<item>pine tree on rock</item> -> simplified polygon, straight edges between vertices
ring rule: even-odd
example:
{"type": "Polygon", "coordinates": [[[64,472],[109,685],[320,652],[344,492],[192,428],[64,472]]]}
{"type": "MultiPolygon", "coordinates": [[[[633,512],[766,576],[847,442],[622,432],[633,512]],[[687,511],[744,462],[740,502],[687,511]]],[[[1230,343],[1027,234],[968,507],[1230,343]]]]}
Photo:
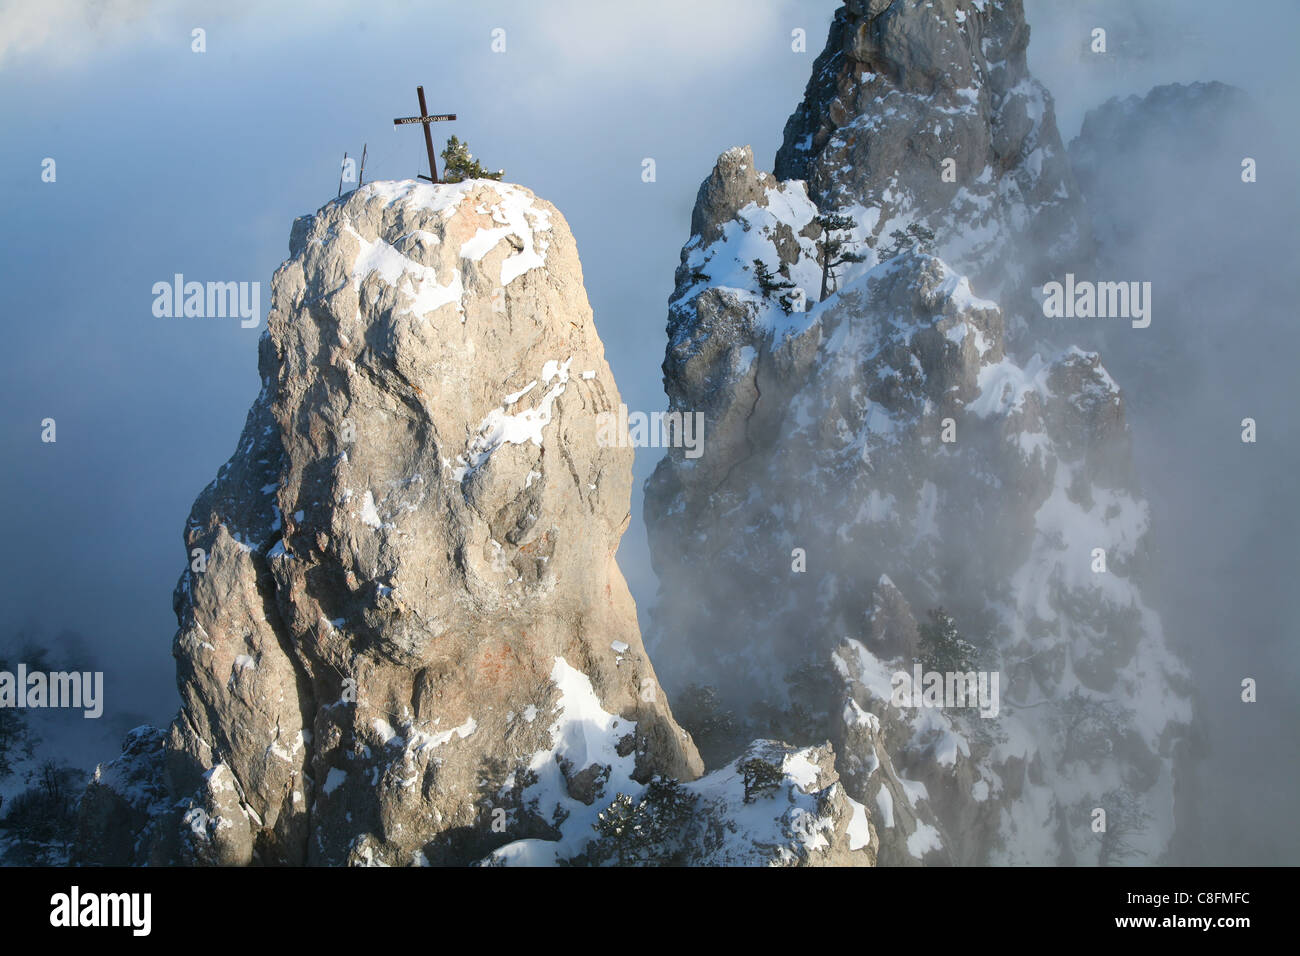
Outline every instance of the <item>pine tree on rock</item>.
{"type": "Polygon", "coordinates": [[[837,268],[844,264],[864,262],[866,256],[849,248],[851,240],[849,235],[856,226],[856,221],[850,216],[830,213],[817,216],[815,221],[822,227],[823,235],[819,246],[820,258],[822,266],[822,280],[819,301],[824,301],[832,291],[832,285],[838,277],[837,268]]]}
{"type": "Polygon", "coordinates": [[[505,170],[489,171],[469,152],[467,144],[459,140],[458,136],[452,135],[448,141],[446,148],[440,154],[445,161],[443,183],[457,183],[471,179],[486,179],[501,181],[505,170]]]}
{"type": "Polygon", "coordinates": [[[925,670],[943,673],[965,673],[976,670],[981,662],[981,656],[976,646],[962,637],[953,618],[940,607],[928,611],[929,621],[919,625],[919,629],[923,654],[920,660],[925,670]]]}
{"type": "Polygon", "coordinates": [[[911,248],[915,248],[920,252],[929,253],[932,249],[935,238],[933,231],[919,223],[911,223],[903,230],[893,230],[890,237],[893,241],[891,246],[883,248],[879,257],[881,262],[896,257],[911,248]]]}
{"type": "MultiPolygon", "coordinates": [[[[753,262],[757,281],[761,292],[765,298],[777,295],[782,308],[787,314],[793,311],[796,297],[794,291],[796,287],[793,282],[780,278],[765,265],[762,260],[755,258],[753,262]]],[[[799,297],[803,296],[801,291],[799,297]]]]}

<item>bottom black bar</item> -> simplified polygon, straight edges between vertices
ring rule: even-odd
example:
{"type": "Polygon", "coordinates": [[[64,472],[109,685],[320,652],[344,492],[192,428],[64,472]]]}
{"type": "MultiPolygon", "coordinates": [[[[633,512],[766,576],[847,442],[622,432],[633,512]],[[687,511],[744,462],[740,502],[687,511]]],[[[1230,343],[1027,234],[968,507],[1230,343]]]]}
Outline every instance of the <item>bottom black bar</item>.
{"type": "Polygon", "coordinates": [[[732,944],[751,933],[792,939],[812,931],[820,943],[836,937],[860,941],[961,939],[964,944],[1090,938],[1184,941],[1195,935],[1231,946],[1243,933],[1284,928],[1281,911],[1294,875],[1289,869],[828,869],[797,871],[718,869],[519,870],[149,869],[0,869],[0,915],[8,932],[122,940],[128,947],[147,942],[174,943],[226,935],[260,942],[283,937],[302,943],[370,942],[414,929],[435,946],[443,933],[471,933],[485,943],[528,933],[568,935],[607,928],[619,937],[663,934],[668,944],[717,932],[732,944]]]}

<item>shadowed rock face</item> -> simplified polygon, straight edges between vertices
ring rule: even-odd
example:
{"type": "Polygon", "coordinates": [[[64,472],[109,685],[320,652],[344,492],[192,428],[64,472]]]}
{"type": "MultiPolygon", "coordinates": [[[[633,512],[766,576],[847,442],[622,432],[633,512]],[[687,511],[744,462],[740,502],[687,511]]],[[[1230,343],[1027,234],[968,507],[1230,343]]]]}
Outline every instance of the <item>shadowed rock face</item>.
{"type": "MultiPolygon", "coordinates": [[[[650,644],[672,688],[709,684],[713,691],[688,697],[692,731],[724,729],[732,750],[755,734],[809,743],[831,737],[842,781],[874,815],[882,863],[1088,863],[1159,858],[1170,842],[1176,757],[1190,716],[1186,671],[1169,649],[1144,591],[1149,512],[1134,475],[1122,392],[1095,355],[1071,344],[1067,325],[1046,326],[1026,290],[1091,246],[1045,92],[1023,70],[1027,29],[1018,3],[913,2],[848,3],[837,16],[802,105],[789,122],[775,175],[759,171],[748,147],[727,150],[701,189],[670,302],[664,376],[671,410],[705,414],[704,455],[693,461],[671,448],[647,484],[645,514],[661,590],[650,644]],[[978,669],[999,674],[1000,706],[995,717],[967,708],[919,709],[895,705],[893,676],[937,655],[925,634],[938,632],[939,608],[978,652],[978,669]],[[829,297],[818,304],[825,213],[849,214],[858,224],[846,234],[864,261],[842,265],[829,297]],[[932,228],[936,255],[879,241],[912,221],[932,228]],[[1108,844],[1089,829],[1097,806],[1120,819],[1108,844]],[[940,159],[960,155],[956,183],[943,183],[940,159]]],[[[729,749],[702,737],[711,758],[729,749]]]]}
{"type": "MultiPolygon", "coordinates": [[[[767,743],[758,754],[775,782],[759,823],[730,776],[696,781],[703,768],[691,738],[675,723],[641,641],[634,604],[613,556],[629,518],[632,449],[598,443],[597,416],[621,403],[588,306],[574,240],[560,212],[519,186],[472,180],[459,184],[372,183],[294,223],[290,257],[275,274],[269,324],[260,346],[261,387],[235,454],[196,501],[184,534],[191,563],[174,593],[180,627],[174,644],[182,709],[166,734],[143,729],[132,736],[121,758],[99,770],[83,804],[81,855],[90,862],[356,864],[549,863],[599,854],[589,847],[601,812],[622,793],[659,814],[689,803],[689,825],[727,837],[664,849],[685,863],[704,850],[731,862],[871,863],[875,847],[867,815],[838,785],[830,753],[767,743]]],[[[614,841],[599,850],[637,863],[647,850],[614,841]]]]}

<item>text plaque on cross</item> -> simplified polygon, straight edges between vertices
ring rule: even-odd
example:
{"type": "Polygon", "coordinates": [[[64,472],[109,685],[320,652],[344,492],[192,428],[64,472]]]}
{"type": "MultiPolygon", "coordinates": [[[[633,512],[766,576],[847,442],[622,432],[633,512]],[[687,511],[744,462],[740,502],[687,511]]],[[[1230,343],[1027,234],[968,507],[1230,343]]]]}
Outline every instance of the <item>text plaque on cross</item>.
{"type": "Polygon", "coordinates": [[[451,121],[457,118],[456,114],[442,114],[432,116],[399,118],[394,120],[394,125],[403,125],[415,123],[429,123],[439,121],[451,121]]]}
{"type": "Polygon", "coordinates": [[[437,183],[438,179],[435,155],[430,128],[430,123],[442,121],[452,121],[456,119],[456,114],[442,114],[432,115],[428,114],[423,87],[417,85],[417,93],[420,110],[420,115],[411,117],[399,118],[394,119],[394,126],[413,124],[419,124],[423,127],[431,174],[428,178],[420,174],[419,178],[426,179],[430,182],[437,183]]]}

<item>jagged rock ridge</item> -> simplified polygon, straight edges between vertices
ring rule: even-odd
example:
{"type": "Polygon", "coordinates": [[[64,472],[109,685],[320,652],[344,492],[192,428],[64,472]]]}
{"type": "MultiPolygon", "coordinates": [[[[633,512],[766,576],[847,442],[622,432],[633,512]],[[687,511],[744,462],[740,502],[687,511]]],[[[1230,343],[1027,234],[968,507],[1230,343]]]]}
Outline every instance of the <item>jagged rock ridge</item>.
{"type": "Polygon", "coordinates": [[[803,180],[816,206],[856,216],[860,239],[876,248],[896,230],[918,222],[937,235],[936,252],[971,279],[981,293],[1002,302],[1013,341],[1023,334],[1037,342],[1045,329],[1026,326],[1034,305],[1032,288],[1089,256],[1092,246],[1089,225],[1056,124],[1051,94],[1027,72],[1026,53],[1030,33],[1020,0],[850,0],[834,16],[826,46],[817,59],[802,103],[788,120],[774,170],[778,180],[803,180]]]}
{"type": "Polygon", "coordinates": [[[1189,715],[1186,671],[1169,649],[1143,588],[1150,514],[1134,476],[1122,393],[1099,359],[1035,317],[1027,289],[1090,250],[1090,234],[1043,90],[1023,70],[1028,31],[1019,2],[848,2],[836,17],[803,105],[790,119],[775,175],[758,171],[748,147],[726,151],[700,191],[669,310],[665,384],[672,410],[704,412],[708,442],[696,461],[672,448],[647,484],[645,512],[661,593],[651,643],[672,687],[712,685],[678,700],[694,727],[724,728],[702,746],[716,760],[754,733],[810,741],[831,735],[845,787],[877,814],[881,863],[1078,863],[1160,858],[1172,832],[1176,761],[1189,715]],[[891,675],[927,653],[921,633],[941,606],[1002,679],[1000,713],[989,720],[966,711],[898,708],[891,703],[891,675]],[[852,214],[863,262],[842,267],[836,294],[817,304],[822,270],[818,214],[852,214]],[[935,255],[880,242],[894,229],[919,220],[935,232],[935,255]],[[1100,840],[1089,827],[1095,807],[1109,809],[1112,836],[1100,840]],[[957,183],[943,184],[940,157],[959,155],[957,183]],[[754,262],[791,290],[777,296],[754,262]]]}

